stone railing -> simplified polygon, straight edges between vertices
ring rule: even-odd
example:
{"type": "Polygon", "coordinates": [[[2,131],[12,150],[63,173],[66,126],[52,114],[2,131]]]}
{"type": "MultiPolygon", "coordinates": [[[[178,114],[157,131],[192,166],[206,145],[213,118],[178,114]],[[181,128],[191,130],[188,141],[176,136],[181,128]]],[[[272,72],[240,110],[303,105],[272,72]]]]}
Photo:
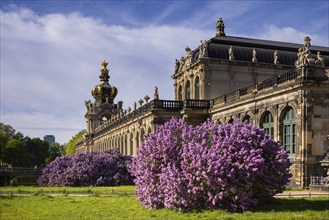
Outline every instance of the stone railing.
{"type": "Polygon", "coordinates": [[[313,187],[324,187],[329,189],[329,177],[317,176],[311,176],[310,179],[310,185],[308,186],[313,187]]]}
{"type": "Polygon", "coordinates": [[[289,72],[281,74],[260,82],[258,83],[252,84],[248,86],[226,94],[218,97],[218,98],[213,99],[213,104],[216,105],[223,105],[227,103],[227,102],[231,102],[238,101],[240,98],[245,97],[255,97],[257,93],[258,94],[266,91],[267,89],[282,86],[280,85],[288,83],[291,81],[295,82],[295,78],[296,80],[300,76],[300,72],[296,70],[294,70],[289,72]]]}
{"type": "Polygon", "coordinates": [[[183,109],[183,103],[182,101],[162,100],[152,100],[152,101],[129,113],[128,114],[119,116],[119,117],[115,116],[113,116],[118,118],[116,118],[104,123],[104,124],[97,127],[96,129],[95,136],[97,136],[102,134],[112,129],[120,126],[139,117],[144,115],[146,113],[151,111],[155,109],[161,109],[171,111],[179,111],[183,109]]]}
{"type": "Polygon", "coordinates": [[[18,167],[9,167],[11,168],[5,167],[1,167],[0,170],[0,176],[14,176],[31,175],[40,175],[42,170],[38,167],[34,168],[18,167]]]}
{"type": "Polygon", "coordinates": [[[164,100],[154,100],[150,103],[152,103],[152,108],[168,109],[171,110],[181,110],[183,107],[183,103],[180,101],[164,100]]]}
{"type": "Polygon", "coordinates": [[[188,99],[184,101],[184,108],[201,109],[209,109],[210,107],[210,100],[196,100],[188,99]]]}
{"type": "Polygon", "coordinates": [[[95,135],[96,136],[100,135],[112,129],[120,126],[126,123],[144,115],[146,113],[156,109],[161,109],[167,111],[180,111],[185,108],[200,109],[209,109],[210,107],[210,100],[193,100],[189,99],[189,100],[182,101],[166,100],[153,100],[128,114],[119,116],[113,116],[118,118],[116,118],[106,122],[96,128],[95,135]]]}

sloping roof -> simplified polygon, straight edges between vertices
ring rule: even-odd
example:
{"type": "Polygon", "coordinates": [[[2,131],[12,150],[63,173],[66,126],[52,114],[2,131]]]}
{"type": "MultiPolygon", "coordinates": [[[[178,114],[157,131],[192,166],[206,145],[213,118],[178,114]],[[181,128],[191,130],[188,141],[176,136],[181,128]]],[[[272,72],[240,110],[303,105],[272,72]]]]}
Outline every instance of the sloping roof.
{"type": "MultiPolygon", "coordinates": [[[[229,60],[228,50],[231,45],[233,47],[235,60],[238,61],[252,62],[252,52],[255,48],[257,52],[257,63],[269,63],[273,64],[273,55],[275,50],[279,51],[278,52],[278,59],[280,64],[293,66],[297,58],[298,49],[304,47],[304,45],[291,43],[273,41],[254,39],[245,38],[229,36],[217,36],[207,41],[207,51],[205,57],[212,58],[229,60]]],[[[311,57],[316,59],[316,54],[318,50],[325,61],[325,66],[329,66],[329,47],[313,46],[310,47],[312,53],[311,57]]],[[[197,61],[199,54],[199,47],[193,51],[192,62],[197,61]]]]}

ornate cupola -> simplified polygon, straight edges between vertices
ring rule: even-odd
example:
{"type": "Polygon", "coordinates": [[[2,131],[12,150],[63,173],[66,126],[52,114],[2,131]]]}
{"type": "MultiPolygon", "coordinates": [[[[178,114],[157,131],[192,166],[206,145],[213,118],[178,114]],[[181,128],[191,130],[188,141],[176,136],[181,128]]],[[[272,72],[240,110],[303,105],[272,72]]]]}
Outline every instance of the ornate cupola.
{"type": "Polygon", "coordinates": [[[115,97],[116,97],[118,93],[118,89],[115,87],[110,85],[108,81],[109,81],[110,76],[108,74],[109,70],[107,68],[108,62],[105,61],[105,60],[100,64],[102,65],[101,74],[99,77],[100,79],[100,84],[93,87],[92,91],[91,92],[92,95],[95,99],[96,103],[108,103],[113,104],[113,101],[115,97]]]}
{"type": "Polygon", "coordinates": [[[225,26],[223,21],[221,17],[220,18],[216,25],[217,33],[216,31],[216,36],[226,36],[225,33],[224,28],[225,30],[225,26]]]}

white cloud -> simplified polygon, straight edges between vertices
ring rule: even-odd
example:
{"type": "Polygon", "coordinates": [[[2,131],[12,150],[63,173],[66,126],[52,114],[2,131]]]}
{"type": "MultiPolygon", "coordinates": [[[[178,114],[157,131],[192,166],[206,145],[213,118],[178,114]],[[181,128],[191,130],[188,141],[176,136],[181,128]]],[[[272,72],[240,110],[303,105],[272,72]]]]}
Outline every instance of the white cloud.
{"type": "Polygon", "coordinates": [[[264,25],[262,30],[258,33],[255,35],[249,37],[253,37],[262,39],[279,41],[286,42],[291,42],[301,44],[303,44],[303,40],[305,36],[310,36],[312,45],[328,46],[329,45],[328,38],[325,37],[327,36],[321,36],[317,35],[317,34],[304,32],[288,26],[289,27],[283,27],[281,28],[273,24],[269,24],[271,25],[264,25]]]}
{"type": "Polygon", "coordinates": [[[160,98],[173,99],[173,83],[171,77],[174,66],[174,59],[186,54],[184,49],[187,45],[197,48],[199,40],[205,38],[205,32],[186,28],[167,26],[153,26],[131,29],[121,26],[107,25],[98,20],[75,13],[66,15],[60,14],[52,14],[40,16],[27,9],[19,9],[14,11],[6,12],[1,11],[1,121],[12,125],[26,135],[42,137],[47,134],[54,134],[59,142],[64,143],[79,130],[85,128],[84,111],[85,113],[84,100],[91,99],[90,91],[93,86],[99,83],[100,63],[103,59],[109,60],[110,76],[110,84],[114,85],[120,89],[116,101],[123,100],[125,108],[146,95],[152,97],[155,85],[159,85],[160,98]]]}

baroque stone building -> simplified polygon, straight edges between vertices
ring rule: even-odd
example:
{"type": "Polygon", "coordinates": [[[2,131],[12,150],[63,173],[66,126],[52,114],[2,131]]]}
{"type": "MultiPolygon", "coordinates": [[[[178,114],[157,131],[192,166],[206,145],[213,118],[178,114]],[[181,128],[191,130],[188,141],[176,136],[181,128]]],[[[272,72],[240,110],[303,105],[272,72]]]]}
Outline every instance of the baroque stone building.
{"type": "Polygon", "coordinates": [[[310,37],[305,37],[304,44],[299,44],[226,36],[224,28],[224,23],[221,18],[216,25],[217,30],[216,36],[208,40],[201,41],[199,47],[193,50],[186,48],[186,55],[175,62],[175,68],[172,78],[174,82],[175,100],[159,100],[159,93],[156,86],[152,100],[147,96],[135,103],[133,109],[122,109],[122,102],[113,103],[118,90],[108,83],[109,78],[106,60],[102,64],[100,83],[92,89],[92,94],[96,101],[86,101],[87,112],[85,116],[87,121],[87,132],[84,138],[77,143],[77,151],[103,151],[110,148],[117,147],[124,154],[136,156],[137,149],[142,143],[144,136],[156,130],[156,125],[161,124],[173,117],[179,117],[194,125],[201,123],[209,118],[220,123],[230,123],[236,120],[247,121],[265,129],[274,140],[281,142],[289,154],[293,176],[291,184],[298,187],[308,186],[311,175],[320,175],[322,170],[319,163],[329,149],[329,142],[326,138],[329,134],[329,47],[312,46],[310,37]]]}

